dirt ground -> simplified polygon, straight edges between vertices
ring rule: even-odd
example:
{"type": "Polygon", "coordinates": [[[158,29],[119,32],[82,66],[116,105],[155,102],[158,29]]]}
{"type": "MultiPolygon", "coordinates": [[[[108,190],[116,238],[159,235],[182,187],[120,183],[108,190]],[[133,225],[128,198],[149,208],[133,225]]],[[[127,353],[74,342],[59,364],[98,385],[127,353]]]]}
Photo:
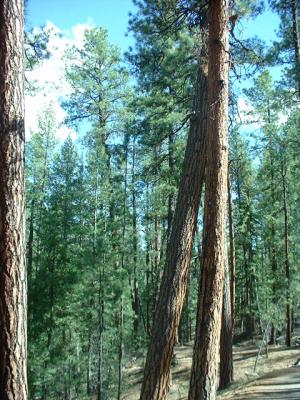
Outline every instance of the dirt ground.
{"type": "Polygon", "coordinates": [[[230,399],[235,400],[264,400],[268,399],[273,400],[277,399],[292,400],[300,400],[300,368],[295,366],[274,371],[265,375],[264,376],[249,384],[244,388],[233,393],[230,399]]]}
{"type": "MultiPolygon", "coordinates": [[[[293,347],[288,349],[281,345],[268,346],[268,358],[265,352],[260,356],[255,373],[253,372],[256,356],[261,341],[247,341],[233,347],[234,361],[234,382],[230,388],[218,393],[217,399],[221,400],[244,399],[256,399],[273,398],[292,399],[295,397],[286,397],[283,392],[283,397],[249,397],[250,392],[254,393],[253,387],[258,385],[260,376],[268,378],[269,374],[276,374],[276,371],[283,371],[283,373],[288,374],[290,370],[285,371],[285,369],[293,366],[300,356],[300,347],[293,347]]],[[[180,346],[176,347],[175,351],[177,363],[172,369],[172,385],[168,396],[168,400],[186,400],[187,396],[192,358],[192,342],[184,346],[180,346]]],[[[140,387],[142,378],[142,368],[144,361],[143,356],[135,360],[135,359],[128,363],[125,374],[128,388],[126,395],[121,399],[125,400],[138,400],[140,387]]],[[[300,389],[300,368],[295,366],[294,370],[299,372],[297,383],[300,389]]],[[[292,387],[290,393],[293,393],[293,385],[292,387]]],[[[300,396],[294,398],[299,400],[300,396]]],[[[282,379],[286,379],[286,375],[282,379]]]]}

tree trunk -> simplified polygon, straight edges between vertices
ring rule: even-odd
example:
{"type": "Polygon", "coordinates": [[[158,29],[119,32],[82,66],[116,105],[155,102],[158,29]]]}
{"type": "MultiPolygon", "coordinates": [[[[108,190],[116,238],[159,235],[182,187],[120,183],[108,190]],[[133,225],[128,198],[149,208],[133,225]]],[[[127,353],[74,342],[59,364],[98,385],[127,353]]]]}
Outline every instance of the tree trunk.
{"type": "Polygon", "coordinates": [[[300,100],[300,52],[299,37],[298,16],[298,11],[297,0],[291,0],[292,17],[293,25],[293,41],[295,56],[296,82],[297,80],[298,90],[298,97],[300,100]]]}
{"type": "MultiPolygon", "coordinates": [[[[92,337],[91,328],[89,325],[88,332],[88,345],[87,352],[88,350],[87,359],[87,368],[86,383],[86,387],[87,397],[90,398],[91,398],[92,391],[91,388],[91,375],[92,355],[92,337]]],[[[91,303],[91,307],[93,305],[92,301],[91,303]]]]}
{"type": "Polygon", "coordinates": [[[117,400],[121,400],[122,388],[123,374],[122,374],[123,354],[124,353],[123,348],[124,345],[123,340],[123,334],[124,314],[123,298],[122,296],[119,314],[119,338],[118,359],[118,385],[117,400]]]}
{"type": "MultiPolygon", "coordinates": [[[[119,309],[118,324],[119,337],[118,350],[118,382],[117,399],[121,400],[123,377],[122,369],[123,365],[124,345],[123,331],[124,327],[124,310],[123,289],[122,291],[120,301],[119,309]]],[[[125,155],[124,185],[123,208],[122,235],[121,269],[123,272],[125,265],[125,245],[126,227],[127,205],[127,190],[128,176],[127,178],[128,170],[128,139],[129,138],[125,137],[124,145],[125,149],[125,155]]],[[[134,254],[134,281],[135,281],[137,258],[137,249],[136,214],[135,191],[135,142],[133,142],[132,177],[132,197],[133,219],[133,231],[134,236],[133,240],[134,254]]],[[[135,333],[135,316],[134,318],[133,328],[135,333]]],[[[133,311],[135,311],[134,304],[133,302],[133,311]]]]}
{"type": "Polygon", "coordinates": [[[160,288],[153,325],[151,338],[148,350],[140,399],[145,400],[160,400],[165,398],[168,391],[170,366],[183,304],[185,296],[188,267],[190,262],[193,240],[196,228],[199,205],[205,170],[205,150],[207,115],[207,85],[206,66],[203,62],[199,71],[196,86],[194,109],[190,122],[190,127],[176,206],[167,247],[165,267],[160,288]]]}
{"type": "Polygon", "coordinates": [[[132,236],[133,244],[133,271],[132,294],[132,308],[134,313],[133,326],[134,335],[136,340],[138,335],[139,325],[140,312],[138,287],[137,270],[137,262],[138,242],[137,219],[136,201],[135,180],[135,138],[133,139],[132,154],[132,180],[131,184],[132,188],[132,222],[133,238],[132,236]]]}
{"type": "Polygon", "coordinates": [[[233,380],[233,356],[232,352],[233,322],[231,313],[232,311],[232,302],[230,288],[230,273],[229,266],[227,260],[225,262],[224,287],[222,313],[221,341],[220,342],[220,376],[219,389],[224,389],[228,387],[233,380]]]}
{"type": "Polygon", "coordinates": [[[0,6],[0,89],[1,93],[0,110],[0,398],[4,400],[27,400],[27,380],[26,363],[27,359],[26,338],[27,311],[25,261],[24,212],[24,93],[23,62],[23,2],[19,0],[2,0],[0,6]]]}
{"type": "MultiPolygon", "coordinates": [[[[276,231],[275,228],[275,224],[277,211],[275,207],[273,207],[271,223],[271,265],[273,282],[272,287],[272,295],[273,299],[272,300],[274,307],[277,302],[277,283],[276,285],[277,277],[277,245],[275,235],[276,231]]],[[[270,160],[270,169],[271,201],[274,206],[276,201],[275,190],[274,164],[274,146],[273,141],[271,136],[268,144],[268,148],[270,160]]],[[[276,343],[276,330],[273,322],[271,326],[270,341],[271,345],[276,343]]],[[[271,127],[271,112],[270,105],[268,102],[268,123],[271,127]]]]}
{"type": "Polygon", "coordinates": [[[186,296],[186,318],[185,337],[185,342],[189,342],[191,339],[191,325],[190,306],[190,272],[188,275],[187,285],[186,296]]]}
{"type": "Polygon", "coordinates": [[[284,222],[284,242],[285,264],[285,272],[287,284],[286,295],[286,344],[289,348],[291,346],[292,326],[291,310],[290,285],[291,280],[290,277],[289,253],[289,246],[288,217],[287,195],[286,182],[286,171],[284,165],[282,165],[281,168],[282,185],[283,193],[283,200],[284,222]]]}
{"type": "MultiPolygon", "coordinates": [[[[174,177],[174,158],[173,153],[174,135],[173,131],[169,134],[168,139],[168,153],[169,179],[170,191],[171,189],[172,177],[174,177]]],[[[174,200],[174,195],[172,191],[171,190],[168,196],[168,211],[167,224],[168,222],[167,229],[167,237],[169,237],[173,217],[174,209],[173,211],[174,205],[173,206],[174,200]]]]}
{"type": "Polygon", "coordinates": [[[29,228],[29,232],[27,246],[27,270],[28,288],[28,292],[31,293],[32,276],[33,258],[33,253],[34,233],[34,225],[35,205],[35,200],[33,199],[31,200],[30,211],[29,228]]]}
{"type": "Polygon", "coordinates": [[[99,274],[98,309],[98,317],[99,331],[98,354],[98,365],[97,388],[97,400],[103,400],[103,344],[104,338],[103,340],[104,326],[104,310],[103,287],[103,281],[102,283],[103,276],[103,272],[99,265],[99,274]]]}
{"type": "Polygon", "coordinates": [[[188,400],[214,400],[216,396],[218,353],[220,341],[222,300],[224,280],[224,265],[226,253],[226,214],[228,159],[227,126],[228,104],[228,66],[229,62],[228,49],[228,33],[227,29],[228,17],[228,5],[227,0],[211,0],[209,4],[208,19],[209,32],[208,51],[209,58],[208,79],[208,132],[206,181],[203,236],[202,249],[202,261],[201,282],[199,287],[198,307],[195,342],[188,400]]]}
{"type": "Polygon", "coordinates": [[[149,213],[149,188],[147,182],[146,195],[146,207],[145,218],[145,231],[146,253],[145,257],[146,271],[146,328],[147,334],[149,337],[151,333],[152,313],[152,302],[153,296],[151,296],[152,292],[152,287],[151,283],[152,273],[150,254],[151,246],[150,242],[149,213]]]}
{"type": "Polygon", "coordinates": [[[232,199],[231,190],[230,171],[230,167],[228,167],[228,177],[227,182],[228,186],[227,191],[228,189],[228,211],[229,233],[229,246],[230,251],[229,256],[230,284],[231,306],[232,331],[232,335],[234,334],[235,312],[236,292],[235,288],[236,272],[235,246],[234,227],[233,214],[232,199]]]}

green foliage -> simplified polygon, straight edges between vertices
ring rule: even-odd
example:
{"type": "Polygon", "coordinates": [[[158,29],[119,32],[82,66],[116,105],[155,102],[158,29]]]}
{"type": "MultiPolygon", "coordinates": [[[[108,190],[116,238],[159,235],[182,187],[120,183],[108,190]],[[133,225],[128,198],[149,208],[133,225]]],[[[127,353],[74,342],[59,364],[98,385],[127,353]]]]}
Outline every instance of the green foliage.
{"type": "MultiPolygon", "coordinates": [[[[69,138],[62,144],[55,140],[57,125],[52,106],[41,113],[38,130],[32,134],[27,146],[26,176],[27,184],[27,242],[29,309],[29,364],[30,398],[118,399],[118,386],[124,391],[128,386],[126,368],[135,356],[142,355],[150,334],[165,256],[165,251],[174,210],[194,92],[207,2],[175,0],[136,0],[137,14],[130,17],[130,28],[136,39],[136,47],[128,52],[124,62],[118,49],[108,43],[106,30],[99,28],[87,29],[82,48],[69,48],[66,58],[66,77],[72,89],[70,97],[64,99],[63,105],[67,113],[67,122],[77,130],[80,139],[75,143],[69,138]],[[131,79],[126,64],[130,63],[131,79]]],[[[259,127],[247,139],[246,132],[233,115],[230,136],[230,152],[237,273],[237,296],[236,331],[252,334],[271,320],[277,329],[284,329],[287,282],[284,268],[286,259],[284,238],[283,179],[287,187],[289,256],[292,279],[290,285],[290,303],[296,308],[300,289],[298,261],[300,257],[299,234],[300,215],[299,198],[299,110],[290,94],[290,86],[273,83],[270,72],[261,70],[265,49],[261,41],[239,42],[232,36],[232,55],[235,67],[261,72],[253,78],[253,86],[243,92],[251,104],[249,112],[259,127]],[[254,42],[260,46],[254,51],[254,42]]],[[[179,330],[179,341],[190,341],[195,321],[200,263],[202,224],[200,214],[190,271],[188,293],[179,330]]],[[[231,11],[242,16],[253,17],[263,10],[261,2],[235,1],[231,11]]],[[[47,48],[43,37],[40,56],[47,48]]],[[[37,46],[40,38],[31,37],[37,46]]]]}

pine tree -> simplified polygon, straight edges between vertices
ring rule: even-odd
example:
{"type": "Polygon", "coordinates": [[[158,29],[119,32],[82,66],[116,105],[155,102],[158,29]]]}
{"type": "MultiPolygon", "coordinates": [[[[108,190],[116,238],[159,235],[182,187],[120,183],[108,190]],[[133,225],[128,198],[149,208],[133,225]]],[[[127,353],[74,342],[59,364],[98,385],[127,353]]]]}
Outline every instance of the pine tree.
{"type": "Polygon", "coordinates": [[[189,393],[189,399],[215,399],[216,393],[217,371],[217,354],[216,350],[219,346],[221,326],[221,310],[224,279],[224,266],[226,254],[226,206],[228,161],[227,126],[228,98],[228,34],[227,30],[228,12],[228,3],[222,0],[209,3],[208,16],[209,33],[208,38],[208,127],[207,160],[205,188],[204,229],[202,247],[202,260],[201,283],[199,291],[196,330],[192,370],[189,393]]]}
{"type": "Polygon", "coordinates": [[[14,398],[27,400],[27,372],[26,368],[27,358],[26,340],[27,322],[27,301],[25,268],[24,195],[24,82],[23,59],[24,40],[23,29],[23,1],[16,0],[14,1],[2,1],[0,8],[0,19],[1,29],[0,38],[1,44],[0,73],[1,102],[0,109],[0,219],[1,246],[0,251],[1,290],[0,301],[0,328],[1,332],[0,349],[0,397],[6,400],[14,398]]]}

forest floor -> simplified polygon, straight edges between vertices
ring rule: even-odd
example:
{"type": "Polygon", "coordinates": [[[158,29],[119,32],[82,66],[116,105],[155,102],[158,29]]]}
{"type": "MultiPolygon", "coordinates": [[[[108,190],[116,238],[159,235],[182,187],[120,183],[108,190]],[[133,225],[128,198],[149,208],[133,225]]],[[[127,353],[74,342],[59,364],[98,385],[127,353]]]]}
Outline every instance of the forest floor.
{"type": "MultiPolygon", "coordinates": [[[[290,348],[286,348],[283,344],[268,346],[268,358],[265,351],[259,358],[255,374],[253,371],[258,350],[261,342],[252,340],[239,343],[233,347],[234,367],[234,383],[227,389],[218,393],[217,399],[221,400],[264,399],[289,399],[300,400],[300,366],[294,367],[293,366],[300,356],[300,346],[294,346],[290,348]]],[[[187,396],[192,357],[193,344],[190,343],[184,346],[178,346],[175,348],[176,360],[176,365],[172,367],[172,384],[168,396],[168,400],[186,400],[187,396]]],[[[126,365],[126,378],[128,385],[128,389],[126,395],[121,398],[124,400],[137,400],[139,397],[139,392],[142,379],[142,368],[144,361],[144,357],[140,355],[140,358],[134,359],[126,365]]]]}

